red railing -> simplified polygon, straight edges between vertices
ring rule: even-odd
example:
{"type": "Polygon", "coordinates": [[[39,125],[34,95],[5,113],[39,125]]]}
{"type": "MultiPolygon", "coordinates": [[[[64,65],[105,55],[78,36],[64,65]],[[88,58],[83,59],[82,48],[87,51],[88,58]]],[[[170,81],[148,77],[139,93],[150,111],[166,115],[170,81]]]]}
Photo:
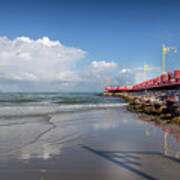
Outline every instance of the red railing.
{"type": "Polygon", "coordinates": [[[107,91],[111,92],[118,91],[132,91],[141,90],[157,88],[163,87],[172,86],[180,85],[180,70],[175,70],[174,73],[170,72],[169,71],[167,75],[165,74],[164,74],[159,77],[154,78],[144,82],[136,84],[131,87],[124,86],[124,87],[117,86],[116,88],[112,86],[109,89],[106,85],[104,90],[107,91]]]}

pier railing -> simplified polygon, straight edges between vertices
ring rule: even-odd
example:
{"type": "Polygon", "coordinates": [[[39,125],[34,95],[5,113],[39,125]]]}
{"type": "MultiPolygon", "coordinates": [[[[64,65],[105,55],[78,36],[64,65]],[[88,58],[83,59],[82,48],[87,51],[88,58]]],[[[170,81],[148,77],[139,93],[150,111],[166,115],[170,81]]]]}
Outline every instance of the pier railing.
{"type": "Polygon", "coordinates": [[[180,70],[175,70],[174,73],[170,72],[166,73],[168,74],[163,74],[160,76],[143,82],[136,84],[131,87],[126,87],[128,86],[121,87],[119,86],[115,87],[111,86],[110,88],[106,86],[104,90],[110,92],[114,92],[131,91],[138,91],[152,89],[159,89],[174,88],[178,86],[180,86],[180,70]]]}

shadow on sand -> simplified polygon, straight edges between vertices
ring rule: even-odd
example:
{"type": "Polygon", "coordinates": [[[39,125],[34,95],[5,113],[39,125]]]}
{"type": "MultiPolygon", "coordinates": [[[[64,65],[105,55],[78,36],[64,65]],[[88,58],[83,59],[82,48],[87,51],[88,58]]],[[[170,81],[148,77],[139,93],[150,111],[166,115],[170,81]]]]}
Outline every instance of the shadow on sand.
{"type": "Polygon", "coordinates": [[[114,163],[117,165],[122,167],[144,178],[148,180],[157,180],[156,178],[150,175],[145,173],[140,170],[136,169],[135,166],[142,166],[140,165],[142,164],[137,161],[140,160],[140,157],[136,156],[139,154],[144,155],[153,155],[160,156],[164,158],[166,158],[173,161],[177,163],[180,163],[180,159],[178,159],[171,157],[165,156],[164,154],[157,152],[146,152],[128,151],[102,151],[94,149],[88,146],[83,145],[82,148],[101,157],[114,163]]]}

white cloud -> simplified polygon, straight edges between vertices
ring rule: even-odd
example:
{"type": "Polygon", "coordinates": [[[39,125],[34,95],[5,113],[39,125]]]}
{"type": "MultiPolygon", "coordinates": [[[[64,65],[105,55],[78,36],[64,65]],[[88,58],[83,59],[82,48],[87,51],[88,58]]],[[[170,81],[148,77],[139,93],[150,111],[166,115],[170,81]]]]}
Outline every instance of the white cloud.
{"type": "MultiPolygon", "coordinates": [[[[144,81],[144,67],[136,67],[132,68],[122,68],[117,74],[114,78],[114,82],[113,83],[117,85],[127,85],[131,86],[137,83],[144,81]]],[[[148,65],[148,67],[146,71],[146,78],[147,80],[155,77],[160,75],[161,71],[161,69],[160,67],[148,65]]]]}
{"type": "Polygon", "coordinates": [[[42,39],[34,40],[27,37],[19,37],[13,40],[11,40],[6,37],[0,37],[0,77],[6,79],[14,80],[35,81],[49,81],[60,80],[66,76],[74,65],[80,60],[85,57],[86,52],[80,49],[71,47],[67,47],[63,45],[58,41],[52,41],[47,37],[43,37],[42,39]]]}
{"type": "Polygon", "coordinates": [[[94,61],[83,69],[77,71],[76,66],[86,57],[86,53],[83,49],[65,46],[59,41],[55,41],[51,40],[47,37],[39,38],[41,39],[34,40],[28,37],[18,37],[12,40],[6,37],[0,37],[0,90],[8,91],[8,86],[10,92],[14,86],[14,90],[32,90],[36,91],[47,90],[64,90],[64,88],[68,87],[70,91],[77,90],[96,90],[97,88],[102,89],[104,85],[104,80],[106,76],[111,76],[114,70],[117,66],[116,62],[98,61],[94,61]]]}
{"type": "Polygon", "coordinates": [[[93,68],[99,70],[97,71],[102,71],[103,69],[103,71],[107,69],[112,68],[113,69],[117,67],[117,64],[113,62],[99,61],[93,61],[91,64],[91,65],[93,68]]]}
{"type": "Polygon", "coordinates": [[[99,76],[108,74],[112,73],[112,72],[117,66],[117,64],[116,63],[112,61],[113,62],[107,62],[103,60],[104,61],[92,61],[88,68],[89,73],[92,75],[97,75],[95,76],[101,75],[99,76]]]}
{"type": "Polygon", "coordinates": [[[103,90],[106,83],[106,78],[110,78],[113,77],[114,70],[116,69],[118,65],[114,62],[108,62],[104,60],[102,61],[93,61],[84,69],[78,73],[78,78],[79,84],[82,89],[82,86],[84,90],[96,91],[97,90],[101,91],[103,90]]]}
{"type": "MultiPolygon", "coordinates": [[[[0,91],[37,91],[65,91],[66,88],[70,91],[95,91],[99,90],[102,91],[106,83],[106,78],[110,79],[109,85],[132,85],[136,83],[136,73],[140,73],[139,81],[143,81],[143,67],[122,68],[119,72],[115,73],[118,66],[115,62],[103,60],[95,60],[83,68],[75,68],[83,61],[84,61],[87,53],[83,50],[79,48],[69,47],[64,45],[59,41],[50,40],[47,36],[36,40],[34,40],[28,37],[18,37],[12,40],[6,37],[0,37],[0,91]]],[[[154,67],[150,66],[147,70],[147,79],[158,75],[161,71],[159,67],[154,67]]]]}
{"type": "Polygon", "coordinates": [[[41,38],[43,39],[39,39],[38,38],[37,43],[39,43],[46,46],[50,47],[55,46],[61,46],[60,42],[58,41],[52,41],[48,39],[50,38],[46,37],[41,38]]]}
{"type": "Polygon", "coordinates": [[[127,73],[131,72],[131,69],[127,68],[122,68],[124,69],[121,69],[119,73],[121,74],[122,73],[127,73]]]}

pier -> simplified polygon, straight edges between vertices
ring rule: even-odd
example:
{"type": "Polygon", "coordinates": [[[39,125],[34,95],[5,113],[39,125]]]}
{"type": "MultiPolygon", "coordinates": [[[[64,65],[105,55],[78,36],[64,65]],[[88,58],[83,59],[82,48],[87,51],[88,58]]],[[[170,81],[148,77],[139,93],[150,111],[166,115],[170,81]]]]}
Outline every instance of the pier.
{"type": "Polygon", "coordinates": [[[166,74],[162,74],[162,75],[152,79],[150,79],[146,81],[136,84],[131,87],[126,87],[128,86],[121,87],[119,86],[115,87],[111,86],[110,88],[106,86],[105,86],[104,90],[112,93],[121,92],[134,92],[138,91],[153,90],[171,89],[175,89],[180,87],[180,70],[175,70],[174,73],[170,72],[169,72],[166,74]]]}

